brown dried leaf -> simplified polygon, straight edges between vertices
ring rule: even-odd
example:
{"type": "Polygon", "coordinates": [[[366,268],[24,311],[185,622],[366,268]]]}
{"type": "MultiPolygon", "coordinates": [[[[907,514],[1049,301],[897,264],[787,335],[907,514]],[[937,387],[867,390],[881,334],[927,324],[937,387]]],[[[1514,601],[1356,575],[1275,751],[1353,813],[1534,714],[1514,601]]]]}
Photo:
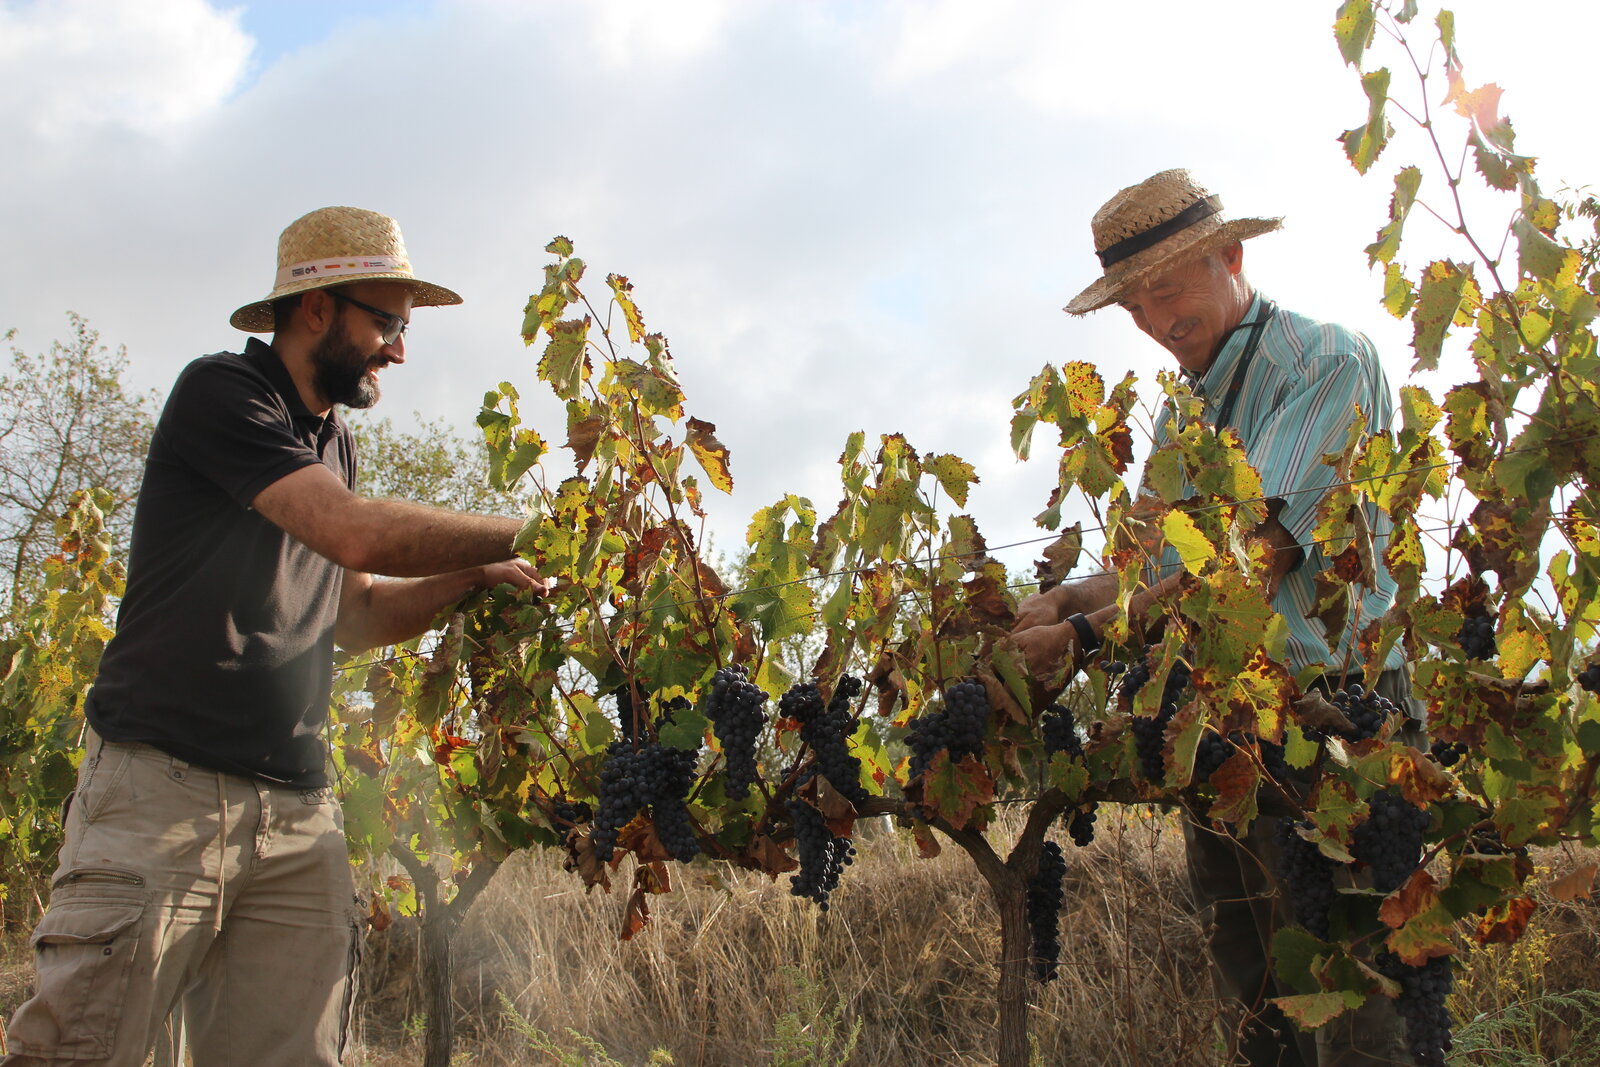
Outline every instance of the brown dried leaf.
{"type": "Polygon", "coordinates": [[[1484,915],[1473,935],[1479,944],[1513,943],[1520,939],[1532,914],[1536,908],[1536,902],[1530,897],[1522,897],[1494,906],[1484,915]]]}
{"type": "Polygon", "coordinates": [[[1424,869],[1417,869],[1401,888],[1390,894],[1380,906],[1380,919],[1392,929],[1397,929],[1410,919],[1427,911],[1438,902],[1438,888],[1436,880],[1424,869]]]}
{"type": "Polygon", "coordinates": [[[1550,885],[1549,892],[1552,898],[1558,901],[1567,902],[1578,899],[1590,899],[1594,880],[1600,865],[1592,862],[1578,867],[1564,875],[1550,885]]]}
{"type": "Polygon", "coordinates": [[[747,850],[745,854],[755,868],[774,878],[779,874],[797,869],[799,864],[787,851],[776,843],[770,835],[763,834],[757,836],[747,850]]]}
{"type": "Polygon", "coordinates": [[[585,826],[569,835],[566,844],[568,857],[564,864],[565,870],[577,872],[586,889],[590,890],[597,885],[609,893],[611,889],[608,865],[596,857],[590,835],[592,830],[585,826]]]}
{"type": "Polygon", "coordinates": [[[1455,790],[1455,782],[1452,776],[1414,747],[1408,746],[1391,756],[1389,771],[1389,782],[1399,785],[1406,800],[1415,805],[1424,806],[1452,795],[1455,790]]]}
{"type": "Polygon", "coordinates": [[[573,423],[570,427],[565,447],[572,449],[575,454],[577,468],[581,473],[592,458],[605,424],[604,416],[595,414],[573,423]]]}

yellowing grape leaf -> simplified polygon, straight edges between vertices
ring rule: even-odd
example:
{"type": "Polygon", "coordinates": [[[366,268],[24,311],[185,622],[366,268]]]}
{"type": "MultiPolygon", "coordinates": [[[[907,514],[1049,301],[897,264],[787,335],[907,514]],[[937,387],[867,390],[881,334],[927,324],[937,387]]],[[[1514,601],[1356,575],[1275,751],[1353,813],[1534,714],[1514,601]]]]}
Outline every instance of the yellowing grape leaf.
{"type": "Polygon", "coordinates": [[[1536,903],[1532,897],[1519,897],[1490,908],[1480,921],[1474,933],[1475,940],[1480,944],[1513,943],[1520,939],[1532,914],[1536,909],[1536,903]]]}
{"type": "Polygon", "coordinates": [[[715,435],[715,425],[692,417],[688,421],[687,443],[699,464],[715,487],[726,493],[732,491],[733,481],[729,467],[729,453],[727,447],[720,442],[715,435]]]}
{"type": "Polygon", "coordinates": [[[1281,1010],[1303,1029],[1310,1030],[1316,1029],[1347,1011],[1359,1006],[1364,1000],[1361,994],[1344,991],[1327,991],[1273,998],[1271,1002],[1281,1010]]]}
{"type": "Polygon", "coordinates": [[[970,756],[957,763],[950,761],[947,753],[939,753],[933,759],[923,781],[923,803],[933,813],[958,829],[966,828],[977,809],[992,802],[995,795],[995,782],[985,767],[970,756]]]}

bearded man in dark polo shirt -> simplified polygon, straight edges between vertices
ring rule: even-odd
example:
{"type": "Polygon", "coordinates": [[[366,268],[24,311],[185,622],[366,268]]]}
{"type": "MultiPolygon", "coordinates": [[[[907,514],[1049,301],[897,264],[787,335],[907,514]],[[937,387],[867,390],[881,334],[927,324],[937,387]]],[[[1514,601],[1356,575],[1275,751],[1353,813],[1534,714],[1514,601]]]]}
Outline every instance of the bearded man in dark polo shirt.
{"type": "Polygon", "coordinates": [[[425,631],[441,610],[472,590],[507,583],[542,595],[548,583],[511,551],[521,520],[467,515],[357,495],[355,442],[335,406],[366,408],[377,400],[379,372],[406,359],[405,329],[413,308],[460,303],[457,294],[415,278],[395,221],[374,212],[337,206],[313,211],[280,236],[277,283],[266,298],[235,311],[232,325],[273,339],[195,360],[179,376],[155,430],[135,516],[127,592],[86,708],[90,731],[48,909],[35,934],[38,986],[10,1025],[7,1066],[42,1063],[141,1065],[166,1017],[181,1000],[197,1066],[336,1064],[344,1051],[361,926],[337,803],[327,782],[324,734],[334,643],[357,650],[395,643],[425,631]]]}

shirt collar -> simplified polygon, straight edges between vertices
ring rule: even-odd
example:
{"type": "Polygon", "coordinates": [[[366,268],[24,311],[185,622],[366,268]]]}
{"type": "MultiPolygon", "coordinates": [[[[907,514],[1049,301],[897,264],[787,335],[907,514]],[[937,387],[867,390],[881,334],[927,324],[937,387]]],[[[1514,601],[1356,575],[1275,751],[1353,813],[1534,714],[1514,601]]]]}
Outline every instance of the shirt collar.
{"type": "Polygon", "coordinates": [[[1255,323],[1262,310],[1264,297],[1258,292],[1253,295],[1252,300],[1240,322],[1228,335],[1220,351],[1208,369],[1199,376],[1184,372],[1184,379],[1195,392],[1209,400],[1220,395],[1229,385],[1251,334],[1250,326],[1255,323]]]}
{"type": "Polygon", "coordinates": [[[311,413],[306,406],[290,373],[277,352],[268,344],[255,337],[247,339],[244,356],[256,364],[283,399],[292,418],[312,424],[320,428],[331,428],[339,424],[336,408],[330,410],[326,418],[311,413]]]}

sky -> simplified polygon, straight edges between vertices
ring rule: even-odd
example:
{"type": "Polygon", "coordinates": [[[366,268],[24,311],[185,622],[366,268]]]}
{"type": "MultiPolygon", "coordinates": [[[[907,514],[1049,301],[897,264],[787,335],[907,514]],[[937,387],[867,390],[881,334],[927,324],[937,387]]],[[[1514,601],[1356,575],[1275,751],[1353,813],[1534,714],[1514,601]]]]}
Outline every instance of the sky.
{"type": "MultiPolygon", "coordinates": [[[[649,327],[668,336],[693,416],[712,422],[733,456],[734,495],[708,494],[714,543],[735,548],[751,513],[794,491],[828,514],[839,499],[837,458],[850,431],[902,432],[919,451],[958,453],[983,477],[967,507],[993,546],[1028,541],[1055,476],[1053,439],[1041,434],[1027,464],[1009,450],[1011,400],[1046,362],[1088,359],[1111,381],[1131,369],[1147,384],[1171,361],[1117,309],[1071,319],[1059,307],[1097,276],[1088,219],[1111,194],[1161,169],[1184,165],[1223,199],[1229,216],[1284,216],[1285,229],[1246,244],[1246,271],[1284,306],[1365,331],[1379,344],[1394,388],[1410,379],[1409,328],[1387,316],[1362,250],[1385,219],[1394,169],[1422,156],[1398,115],[1401,140],[1365,179],[1348,166],[1336,136],[1366,119],[1366,97],[1333,44],[1333,0],[1149,0],[1121,5],[1070,0],[365,0],[214,3],[198,0],[0,0],[0,328],[31,352],[67,335],[67,312],[84,315],[110,346],[126,346],[133,385],[164,390],[190,358],[243,345],[227,316],[271,289],[278,231],[314,207],[350,203],[397,217],[419,276],[462,293],[464,305],[415,313],[404,364],[385,371],[379,413],[409,426],[412,411],[470,431],[484,391],[507,379],[524,393],[523,415],[548,438],[564,440],[564,421],[519,337],[522,305],[541,282],[545,244],[558,233],[574,240],[597,296],[609,271],[629,275],[649,327]]],[[[1600,28],[1600,7],[1580,0],[1464,0],[1454,6],[1467,83],[1493,82],[1547,189],[1600,180],[1586,59],[1600,28]]],[[[1513,204],[1472,199],[1496,239],[1513,204]]],[[[1418,266],[1430,247],[1462,253],[1416,222],[1418,266]]],[[[1435,6],[1427,3],[1413,33],[1426,51],[1435,6]]],[[[1037,544],[996,553],[1025,570],[1037,544]]],[[[1417,98],[1414,76],[1396,71],[1395,95],[1417,98]]],[[[571,470],[561,452],[547,462],[554,481],[571,470]]],[[[1437,112],[1445,90],[1437,76],[1426,91],[1437,112]]],[[[1377,62],[1405,62],[1379,43],[1377,62]]]]}

